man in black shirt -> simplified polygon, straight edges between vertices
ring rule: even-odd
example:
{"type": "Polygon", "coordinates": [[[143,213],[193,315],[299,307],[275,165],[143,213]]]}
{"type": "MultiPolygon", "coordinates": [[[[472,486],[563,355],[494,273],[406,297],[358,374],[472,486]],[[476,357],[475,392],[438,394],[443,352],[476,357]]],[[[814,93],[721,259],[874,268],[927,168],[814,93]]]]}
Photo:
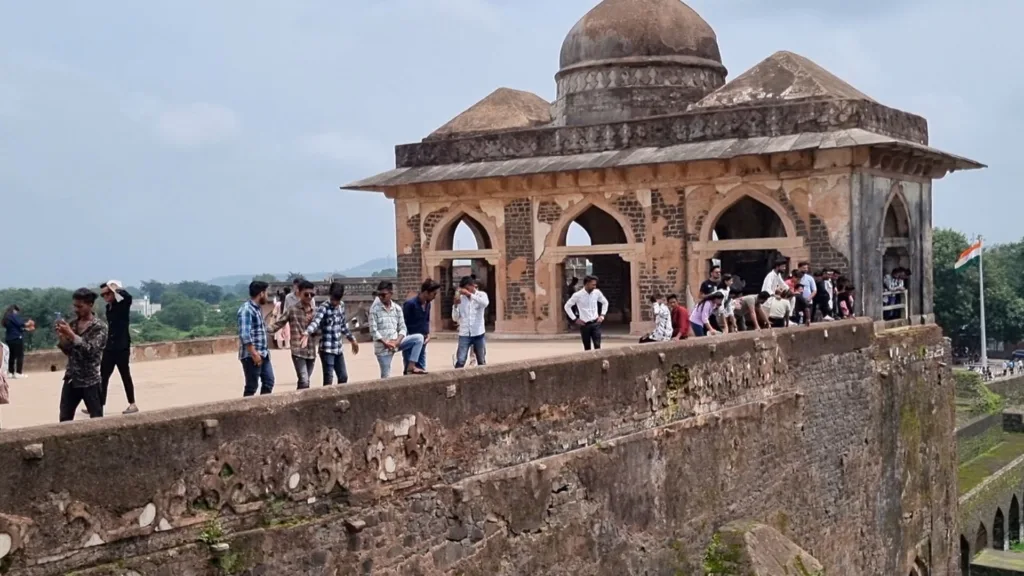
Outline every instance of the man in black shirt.
{"type": "Polygon", "coordinates": [[[101,286],[101,296],[106,302],[106,314],[109,332],[101,363],[101,384],[100,391],[101,401],[105,406],[110,378],[116,366],[121,377],[129,405],[123,414],[132,414],[138,412],[135,400],[133,380],[130,371],[131,341],[129,328],[132,297],[116,280],[111,280],[101,286]]]}

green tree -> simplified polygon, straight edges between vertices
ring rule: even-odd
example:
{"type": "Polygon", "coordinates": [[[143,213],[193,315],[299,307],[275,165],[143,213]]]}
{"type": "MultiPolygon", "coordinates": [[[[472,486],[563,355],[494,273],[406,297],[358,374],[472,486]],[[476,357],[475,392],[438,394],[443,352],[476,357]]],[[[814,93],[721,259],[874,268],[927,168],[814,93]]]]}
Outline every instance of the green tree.
{"type": "Polygon", "coordinates": [[[379,277],[392,278],[397,277],[397,269],[393,268],[386,268],[372,273],[371,277],[379,277]]]}
{"type": "Polygon", "coordinates": [[[211,304],[214,304],[220,301],[223,295],[223,289],[219,286],[197,281],[185,281],[171,286],[170,291],[177,292],[191,299],[198,300],[211,304]]]}
{"type": "Polygon", "coordinates": [[[162,298],[167,289],[167,285],[156,280],[142,281],[141,290],[143,295],[148,296],[152,303],[162,303],[162,298]]]}
{"type": "Polygon", "coordinates": [[[969,245],[967,238],[961,233],[950,229],[935,229],[933,237],[934,308],[937,322],[956,347],[970,345],[970,339],[977,340],[978,326],[976,310],[972,305],[976,296],[977,274],[965,269],[955,270],[953,267],[958,257],[969,245]]]}
{"type": "Polygon", "coordinates": [[[161,323],[181,331],[186,332],[202,325],[205,321],[207,305],[200,301],[182,297],[162,307],[161,311],[154,315],[155,319],[161,323]]]}

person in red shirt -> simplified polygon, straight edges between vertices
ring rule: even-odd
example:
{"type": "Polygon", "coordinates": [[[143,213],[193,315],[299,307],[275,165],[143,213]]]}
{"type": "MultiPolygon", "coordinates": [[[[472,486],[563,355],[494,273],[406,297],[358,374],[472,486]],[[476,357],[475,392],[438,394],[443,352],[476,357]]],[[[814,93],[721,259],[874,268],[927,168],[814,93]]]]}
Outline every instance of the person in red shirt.
{"type": "Polygon", "coordinates": [[[667,300],[670,310],[673,329],[672,339],[677,340],[686,339],[689,335],[689,311],[683,306],[680,303],[677,295],[673,294],[668,296],[667,300]]]}

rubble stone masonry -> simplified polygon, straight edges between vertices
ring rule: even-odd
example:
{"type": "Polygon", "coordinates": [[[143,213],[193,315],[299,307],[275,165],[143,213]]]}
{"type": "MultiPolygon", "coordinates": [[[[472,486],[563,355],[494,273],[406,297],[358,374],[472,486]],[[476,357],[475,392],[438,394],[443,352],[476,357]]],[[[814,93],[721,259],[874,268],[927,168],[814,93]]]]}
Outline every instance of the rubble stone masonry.
{"type": "Polygon", "coordinates": [[[748,520],[770,525],[818,559],[831,575],[907,574],[917,562],[936,576],[955,575],[956,500],[953,395],[947,347],[935,325],[875,334],[868,319],[800,329],[633,347],[198,406],[170,411],[20,430],[0,435],[0,571],[9,576],[75,574],[80,576],[319,575],[591,575],[696,574],[714,532],[731,521],[748,520]]]}

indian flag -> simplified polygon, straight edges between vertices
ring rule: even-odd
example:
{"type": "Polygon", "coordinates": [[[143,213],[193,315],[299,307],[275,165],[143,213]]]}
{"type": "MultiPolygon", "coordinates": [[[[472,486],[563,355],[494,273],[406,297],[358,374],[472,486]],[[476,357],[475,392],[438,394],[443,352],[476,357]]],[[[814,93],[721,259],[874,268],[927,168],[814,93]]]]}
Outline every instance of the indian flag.
{"type": "Polygon", "coordinates": [[[980,239],[965,250],[960,255],[954,266],[954,269],[958,269],[977,257],[981,255],[983,246],[982,247],[982,242],[980,239]]]}

